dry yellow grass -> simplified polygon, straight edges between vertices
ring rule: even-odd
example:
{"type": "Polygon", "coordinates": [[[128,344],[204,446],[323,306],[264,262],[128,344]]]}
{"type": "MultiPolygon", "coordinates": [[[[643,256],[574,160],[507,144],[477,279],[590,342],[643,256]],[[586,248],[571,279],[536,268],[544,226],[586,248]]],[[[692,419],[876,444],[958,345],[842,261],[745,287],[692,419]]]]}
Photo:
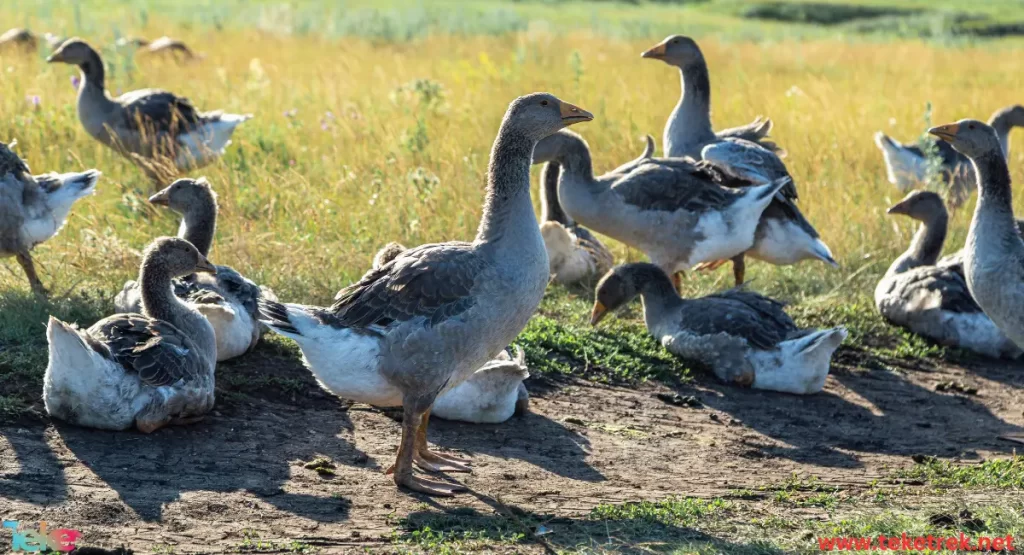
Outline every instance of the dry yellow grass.
{"type": "MultiPolygon", "coordinates": [[[[589,141],[598,173],[637,155],[644,132],[660,138],[662,127],[679,94],[678,73],[663,63],[639,59],[639,53],[655,41],[619,41],[581,31],[564,36],[535,31],[504,37],[435,37],[403,44],[376,44],[354,39],[331,41],[238,31],[191,33],[184,29],[163,29],[148,34],[176,33],[208,56],[201,64],[180,66],[140,58],[130,74],[124,58],[108,58],[110,91],[159,86],[189,97],[200,107],[257,115],[239,129],[225,159],[194,174],[207,176],[220,196],[221,213],[213,258],[277,289],[285,300],[322,302],[364,270],[376,248],[393,239],[410,244],[472,237],[477,223],[490,144],[508,102],[525,92],[548,91],[595,112],[596,121],[575,127],[589,141]],[[403,92],[417,79],[428,79],[444,87],[441,102],[427,106],[416,92],[403,92]]],[[[701,43],[711,67],[714,121],[720,128],[745,123],[761,113],[775,120],[774,138],[790,153],[786,161],[799,186],[800,206],[844,266],[838,272],[814,261],[786,269],[752,263],[759,288],[792,297],[867,288],[908,240],[912,227],[883,213],[899,193],[885,181],[882,159],[871,139],[877,129],[907,142],[921,134],[925,102],[933,103],[936,123],[970,116],[983,119],[1000,106],[1021,101],[1024,75],[1008,41],[981,48],[948,49],[920,43],[785,42],[768,44],[726,43],[704,38],[701,43]]],[[[0,52],[0,140],[19,140],[19,152],[36,171],[69,171],[95,167],[104,172],[96,195],[76,205],[63,232],[34,251],[46,283],[56,292],[89,286],[111,292],[136,271],[137,253],[151,238],[176,232],[175,216],[148,207],[149,184],[137,169],[88,137],[75,117],[72,68],[0,52]]],[[[0,288],[28,288],[20,269],[11,259],[0,261],[0,288]]],[[[962,243],[973,202],[955,218],[948,250],[962,243]]],[[[726,271],[694,282],[703,289],[727,283],[726,271]]],[[[1011,152],[1011,172],[1020,179],[1024,148],[1011,152]]],[[[618,255],[642,256],[617,246],[618,255]]]]}

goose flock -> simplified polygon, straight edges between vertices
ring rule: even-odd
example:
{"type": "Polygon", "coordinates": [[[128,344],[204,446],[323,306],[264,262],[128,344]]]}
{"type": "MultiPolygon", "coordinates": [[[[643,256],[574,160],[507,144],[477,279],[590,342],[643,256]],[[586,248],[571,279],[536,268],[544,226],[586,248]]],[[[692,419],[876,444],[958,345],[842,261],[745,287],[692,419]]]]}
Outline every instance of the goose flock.
{"type": "MultiPolygon", "coordinates": [[[[641,54],[680,70],[682,93],[665,126],[660,158],[649,135],[643,154],[600,176],[594,174],[591,150],[583,136],[566,128],[594,120],[594,115],[548,93],[530,93],[510,101],[490,151],[482,215],[475,238],[408,247],[393,241],[382,248],[362,278],[338,292],[330,307],[284,301],[235,270],[208,260],[217,230],[218,203],[213,183],[181,175],[216,161],[248,115],[199,110],[185,96],[148,88],[111,97],[106,89],[103,60],[95,47],[76,37],[55,44],[47,62],[76,65],[82,75],[76,111],[87,134],[135,164],[158,189],[148,200],[181,216],[177,237],[158,237],[144,250],[137,280],[127,282],[114,300],[116,313],[84,329],[51,317],[46,331],[50,349],[42,396],[50,416],[85,427],[148,432],[201,420],[213,409],[216,363],[245,355],[270,331],[296,341],[306,365],[322,387],[340,397],[381,407],[402,407],[402,432],[394,464],[387,470],[398,486],[431,495],[450,496],[466,488],[415,473],[470,472],[470,461],[431,450],[426,437],[430,415],[476,423],[498,423],[529,409],[524,352],[511,345],[536,311],[550,283],[595,287],[592,325],[640,296],[647,330],[670,353],[705,366],[724,383],[792,394],[813,394],[823,390],[833,354],[848,335],[844,328],[800,329],[780,302],[744,288],[746,257],[781,266],[814,259],[838,267],[832,252],[800,210],[798,189],[783,159],[784,151],[769,138],[772,120],[760,117],[743,126],[716,132],[710,119],[710,71],[695,40],[675,34],[641,54]],[[687,271],[715,268],[731,260],[736,288],[697,298],[681,298],[679,289],[687,271]],[[605,241],[614,240],[643,252],[651,262],[616,265],[605,241]],[[533,164],[544,164],[540,174],[541,216],[534,214],[530,174],[533,164]]],[[[921,222],[908,251],[895,260],[875,289],[876,307],[886,320],[934,341],[992,357],[1018,357],[1024,346],[1024,243],[1012,211],[1006,155],[1010,127],[1024,124],[1024,108],[1016,106],[997,111],[988,124],[969,119],[927,130],[939,141],[926,148],[905,146],[880,133],[875,137],[887,163],[889,180],[906,192],[925,179],[933,149],[949,184],[976,182],[980,195],[965,247],[942,259],[948,218],[945,201],[935,192],[914,190],[888,211],[921,222]]],[[[93,192],[101,172],[33,174],[10,144],[0,146],[0,256],[16,258],[37,295],[47,294],[29,254],[34,246],[57,235],[73,205],[93,192]]],[[[169,49],[191,59],[198,57],[188,47],[165,37],[152,42],[127,39],[120,46],[169,49]]],[[[38,37],[18,28],[0,36],[0,46],[35,50],[38,37]]]]}

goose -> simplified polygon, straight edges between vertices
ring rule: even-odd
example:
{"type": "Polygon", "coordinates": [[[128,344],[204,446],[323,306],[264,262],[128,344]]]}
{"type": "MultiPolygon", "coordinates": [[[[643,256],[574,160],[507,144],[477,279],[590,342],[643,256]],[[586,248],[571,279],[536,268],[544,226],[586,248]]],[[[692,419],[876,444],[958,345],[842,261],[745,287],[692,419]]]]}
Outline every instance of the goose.
{"type": "Polygon", "coordinates": [[[101,56],[89,45],[77,37],[66,41],[46,59],[50,63],[64,63],[78,66],[83,76],[79,87],[77,107],[79,119],[89,135],[133,161],[158,187],[178,173],[207,165],[222,155],[238,125],[251,118],[251,114],[231,114],[221,111],[201,112],[186,98],[159,89],[145,89],[128,92],[116,98],[110,97],[105,88],[105,73],[101,56]]]}
{"type": "Polygon", "coordinates": [[[783,303],[739,288],[695,299],[682,299],[667,275],[657,266],[647,263],[633,263],[617,266],[598,283],[591,321],[596,326],[607,313],[625,305],[638,295],[642,297],[645,323],[649,332],[669,351],[685,359],[696,361],[708,366],[720,380],[758,389],[798,394],[813,394],[822,390],[829,371],[831,356],[847,336],[847,331],[841,327],[822,330],[799,329],[783,309],[783,303]]]}
{"type": "Polygon", "coordinates": [[[928,132],[951,145],[956,151],[970,158],[979,192],[979,197],[972,219],[963,253],[964,272],[969,291],[979,306],[1007,337],[1019,347],[1024,348],[1024,243],[1019,235],[1012,208],[1012,193],[1010,176],[999,134],[993,127],[976,120],[965,119],[957,122],[930,128],[928,132]]]}
{"type": "Polygon", "coordinates": [[[38,44],[38,39],[36,35],[28,29],[20,28],[12,28],[0,35],[0,51],[10,49],[14,49],[21,50],[25,52],[33,52],[37,50],[38,44]]]}
{"type": "Polygon", "coordinates": [[[595,279],[607,272],[612,267],[614,260],[612,253],[600,240],[583,227],[576,224],[565,214],[559,203],[557,193],[560,169],[558,162],[547,162],[543,168],[541,174],[541,223],[540,228],[548,255],[551,273],[554,281],[560,284],[570,284],[595,279]]]}
{"type": "Polygon", "coordinates": [[[590,229],[641,250],[679,284],[678,272],[687,270],[700,263],[728,259],[749,249],[753,244],[760,216],[777,192],[789,184],[788,176],[768,183],[750,183],[748,187],[727,187],[715,182],[716,176],[690,158],[641,160],[630,172],[594,177],[589,147],[579,135],[563,130],[543,139],[534,152],[534,163],[557,161],[561,169],[557,197],[562,208],[573,221],[590,229]]]}
{"type": "Polygon", "coordinates": [[[260,300],[261,321],[275,331],[298,342],[307,365],[325,388],[340,396],[376,406],[403,406],[402,438],[395,463],[389,470],[397,485],[430,495],[451,496],[465,487],[423,479],[413,474],[412,463],[431,471],[470,471],[463,461],[436,454],[428,449],[426,432],[430,410],[438,395],[459,385],[502,351],[523,329],[541,301],[549,278],[549,265],[531,200],[529,171],[536,141],[570,124],[593,120],[593,115],[546,93],[534,93],[513,100],[504,116],[491,151],[483,216],[474,241],[430,244],[408,249],[378,269],[369,271],[358,282],[342,290],[331,307],[323,308],[260,300]]]}
{"type": "MultiPolygon", "coordinates": [[[[928,177],[929,163],[926,155],[920,146],[903,144],[879,131],[875,135],[875,143],[883,155],[885,161],[888,181],[897,187],[901,192],[905,192],[926,181],[928,177]]],[[[950,188],[949,203],[954,207],[958,207],[969,197],[975,182],[972,166],[968,158],[954,149],[947,142],[931,140],[930,143],[934,145],[942,178],[950,188]]],[[[1004,156],[1008,157],[1009,147],[1009,133],[1015,127],[1024,127],[1024,106],[1012,105],[1000,109],[993,113],[988,124],[996,130],[1004,156]]]]}
{"type": "Polygon", "coordinates": [[[1016,358],[1022,351],[1007,338],[977,304],[969,292],[964,274],[963,264],[958,260],[937,262],[947,233],[948,213],[939,194],[927,191],[913,191],[889,209],[887,213],[907,215],[921,223],[908,250],[894,261],[875,289],[875,305],[886,321],[944,345],[962,348],[995,358],[1003,357],[1016,358]]]}
{"type": "Polygon", "coordinates": [[[49,416],[80,426],[110,430],[126,430],[134,426],[143,433],[150,433],[166,425],[188,424],[200,420],[213,406],[216,347],[213,329],[204,316],[172,295],[171,279],[197,272],[215,272],[216,268],[187,241],[176,238],[158,238],[146,248],[138,279],[143,285],[143,308],[141,314],[121,313],[104,318],[84,331],[51,316],[48,323],[49,363],[44,374],[43,399],[49,416]]]}
{"type": "MultiPolygon", "coordinates": [[[[729,186],[739,187],[786,178],[790,181],[775,197],[761,215],[755,234],[754,244],[749,250],[731,258],[736,286],[742,284],[745,277],[745,255],[775,265],[790,265],[806,260],[819,260],[835,268],[839,266],[828,246],[821,240],[820,236],[796,205],[797,191],[785,164],[775,153],[755,143],[737,137],[704,146],[701,153],[701,166],[716,176],[716,181],[729,186]]],[[[695,269],[714,268],[722,264],[724,260],[698,265],[695,269]]]]}
{"type": "MultiPolygon", "coordinates": [[[[520,416],[529,411],[529,394],[523,382],[530,375],[525,362],[525,354],[518,346],[514,357],[504,350],[494,359],[486,363],[463,382],[454,388],[439,394],[430,413],[442,419],[475,423],[502,423],[514,415],[520,416]]],[[[376,253],[372,263],[372,271],[378,270],[408,249],[398,242],[390,242],[376,253]]]]}
{"type": "Polygon", "coordinates": [[[92,194],[101,172],[95,169],[74,173],[32,175],[28,166],[13,151],[16,141],[8,145],[0,143],[0,258],[14,257],[22,267],[34,292],[41,295],[47,292],[38,276],[30,252],[35,246],[55,236],[63,226],[72,206],[79,200],[92,194]]]}
{"type": "MultiPolygon", "coordinates": [[[[218,265],[216,276],[193,275],[174,281],[175,295],[195,308],[209,320],[215,331],[218,362],[238,357],[254,348],[262,334],[257,303],[263,294],[273,295],[269,290],[262,289],[230,267],[218,265]]],[[[203,256],[209,256],[215,232],[218,211],[215,192],[205,178],[194,179],[182,178],[150,197],[149,201],[154,205],[165,206],[182,215],[179,237],[193,244],[203,256]]],[[[140,312],[142,305],[142,291],[138,281],[128,281],[113,302],[119,312],[140,312]]]]}
{"type": "Polygon", "coordinates": [[[772,150],[777,150],[776,145],[767,139],[772,127],[772,120],[759,116],[750,124],[717,132],[713,130],[710,117],[710,101],[711,93],[708,67],[702,52],[694,39],[680,35],[672,35],[641,54],[642,58],[660,60],[680,70],[682,91],[679,102],[669,117],[664,130],[663,143],[664,154],[668,157],[699,157],[703,147],[730,138],[739,138],[758,143],[772,150]]]}
{"type": "Polygon", "coordinates": [[[162,36],[152,41],[139,37],[130,38],[126,37],[120,38],[115,45],[121,48],[128,47],[134,47],[138,52],[150,55],[169,55],[179,60],[188,61],[200,59],[202,56],[197,54],[182,41],[165,36],[162,36]]]}

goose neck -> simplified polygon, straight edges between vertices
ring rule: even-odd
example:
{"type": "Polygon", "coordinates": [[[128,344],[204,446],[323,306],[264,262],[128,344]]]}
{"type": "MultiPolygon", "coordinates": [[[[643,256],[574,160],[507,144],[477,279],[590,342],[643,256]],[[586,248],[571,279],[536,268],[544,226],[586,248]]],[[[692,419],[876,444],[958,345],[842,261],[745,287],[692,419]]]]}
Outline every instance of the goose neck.
{"type": "Polygon", "coordinates": [[[498,241],[505,237],[507,232],[521,226],[527,211],[533,222],[533,231],[539,234],[530,196],[530,170],[535,142],[525,135],[503,125],[495,141],[491,154],[488,172],[486,195],[483,212],[476,240],[484,243],[498,241]]]}
{"type": "Polygon", "coordinates": [[[209,256],[216,229],[217,207],[214,198],[209,198],[190,207],[183,214],[179,237],[189,242],[204,256],[209,256]]]}

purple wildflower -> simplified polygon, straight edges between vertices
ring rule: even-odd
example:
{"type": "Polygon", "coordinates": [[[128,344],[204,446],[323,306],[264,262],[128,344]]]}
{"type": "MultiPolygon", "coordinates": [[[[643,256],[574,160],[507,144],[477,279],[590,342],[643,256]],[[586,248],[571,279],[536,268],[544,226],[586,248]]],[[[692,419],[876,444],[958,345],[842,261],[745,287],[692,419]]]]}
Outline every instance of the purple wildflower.
{"type": "Polygon", "coordinates": [[[80,76],[76,75],[75,75],[71,77],[71,84],[76,91],[79,87],[81,81],[80,76]]]}
{"type": "Polygon", "coordinates": [[[289,110],[288,110],[283,113],[284,116],[288,118],[292,118],[296,116],[297,114],[297,108],[293,108],[289,110]]]}
{"type": "Polygon", "coordinates": [[[36,95],[26,96],[26,99],[31,105],[34,109],[39,110],[41,106],[41,100],[40,96],[36,95]]]}

